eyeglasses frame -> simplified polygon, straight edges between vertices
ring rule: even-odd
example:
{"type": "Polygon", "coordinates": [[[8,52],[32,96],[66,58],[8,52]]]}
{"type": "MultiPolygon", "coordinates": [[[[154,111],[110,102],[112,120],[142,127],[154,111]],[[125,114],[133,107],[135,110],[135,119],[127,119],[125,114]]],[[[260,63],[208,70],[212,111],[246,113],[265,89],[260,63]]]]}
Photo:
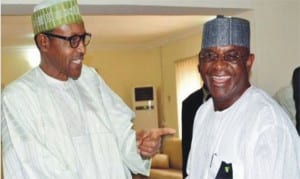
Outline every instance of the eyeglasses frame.
{"type": "MultiPolygon", "coordinates": [[[[202,56],[202,50],[199,54],[199,59],[204,62],[206,63],[213,62],[221,58],[223,60],[227,62],[233,63],[237,63],[244,59],[249,57],[250,53],[248,53],[241,55],[236,55],[234,59],[232,60],[227,59],[226,57],[230,56],[229,54],[225,54],[221,56],[217,55],[216,54],[216,58],[212,59],[208,59],[202,56]]],[[[218,54],[214,52],[213,52],[211,53],[218,54]]]]}
{"type": "Polygon", "coordinates": [[[68,36],[63,36],[51,33],[45,32],[41,33],[44,34],[44,35],[52,37],[57,38],[64,40],[69,41],[70,47],[73,48],[77,48],[79,46],[80,42],[81,41],[86,42],[84,41],[87,35],[88,36],[89,36],[90,39],[87,44],[83,43],[85,47],[86,46],[89,44],[89,43],[91,39],[91,33],[85,33],[81,35],[74,35],[67,37],[68,36]],[[80,37],[80,41],[76,44],[78,45],[72,46],[72,41],[71,43],[73,37],[80,37]]]}

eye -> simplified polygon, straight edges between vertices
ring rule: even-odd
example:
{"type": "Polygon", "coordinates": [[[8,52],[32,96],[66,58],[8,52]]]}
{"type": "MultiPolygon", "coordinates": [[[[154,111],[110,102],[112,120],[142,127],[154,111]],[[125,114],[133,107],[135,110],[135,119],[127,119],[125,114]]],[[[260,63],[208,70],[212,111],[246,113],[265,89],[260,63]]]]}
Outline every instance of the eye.
{"type": "Polygon", "coordinates": [[[216,60],[218,57],[218,55],[216,53],[208,51],[209,52],[204,52],[200,54],[200,59],[202,59],[208,61],[216,60]]]}
{"type": "Polygon", "coordinates": [[[229,61],[234,61],[240,59],[241,57],[240,53],[236,51],[231,51],[229,52],[224,55],[224,60],[229,61]]]}
{"type": "Polygon", "coordinates": [[[77,44],[81,39],[79,35],[75,35],[71,37],[70,40],[71,44],[74,46],[78,45],[77,44]]]}

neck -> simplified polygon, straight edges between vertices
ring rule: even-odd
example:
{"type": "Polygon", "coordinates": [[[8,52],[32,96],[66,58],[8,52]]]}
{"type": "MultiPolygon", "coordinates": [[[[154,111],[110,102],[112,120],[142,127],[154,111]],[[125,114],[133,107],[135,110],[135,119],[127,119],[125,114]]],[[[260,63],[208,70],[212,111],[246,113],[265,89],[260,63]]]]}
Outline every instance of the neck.
{"type": "Polygon", "coordinates": [[[213,102],[215,111],[222,111],[228,108],[234,104],[244,93],[251,85],[250,84],[247,86],[233,97],[228,98],[230,99],[225,98],[224,100],[224,98],[220,99],[221,98],[217,98],[211,97],[213,98],[213,102]]]}

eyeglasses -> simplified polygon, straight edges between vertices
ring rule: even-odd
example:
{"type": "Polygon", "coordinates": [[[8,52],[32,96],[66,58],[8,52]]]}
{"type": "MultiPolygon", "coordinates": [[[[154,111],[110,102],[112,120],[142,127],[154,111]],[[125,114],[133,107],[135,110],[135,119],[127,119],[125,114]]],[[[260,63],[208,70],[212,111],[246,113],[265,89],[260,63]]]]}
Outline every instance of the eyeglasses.
{"type": "MultiPolygon", "coordinates": [[[[249,53],[245,54],[241,54],[241,52],[234,50],[227,52],[224,54],[222,59],[227,62],[233,63],[237,63],[243,59],[247,58],[249,55],[249,53]]],[[[202,51],[204,52],[200,52],[199,57],[200,60],[204,62],[212,62],[217,60],[220,59],[220,56],[216,53],[212,51],[202,51]]]]}
{"type": "Polygon", "coordinates": [[[44,34],[51,37],[59,38],[64,40],[69,41],[71,47],[73,48],[77,48],[82,40],[84,45],[85,46],[86,46],[90,43],[91,39],[91,34],[89,33],[85,33],[81,35],[74,35],[67,37],[55,34],[49,33],[42,33],[44,34]]]}

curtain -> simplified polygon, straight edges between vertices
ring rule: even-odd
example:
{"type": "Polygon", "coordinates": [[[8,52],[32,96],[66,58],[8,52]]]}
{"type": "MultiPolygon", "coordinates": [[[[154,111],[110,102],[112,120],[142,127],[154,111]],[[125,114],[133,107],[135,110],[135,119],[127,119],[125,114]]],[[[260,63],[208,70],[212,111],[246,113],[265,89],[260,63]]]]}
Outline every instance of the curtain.
{"type": "Polygon", "coordinates": [[[197,68],[198,64],[198,55],[187,58],[179,60],[175,62],[176,83],[177,97],[177,104],[178,118],[179,134],[180,139],[181,137],[181,114],[182,102],[187,96],[201,87],[203,83],[197,68]]]}

